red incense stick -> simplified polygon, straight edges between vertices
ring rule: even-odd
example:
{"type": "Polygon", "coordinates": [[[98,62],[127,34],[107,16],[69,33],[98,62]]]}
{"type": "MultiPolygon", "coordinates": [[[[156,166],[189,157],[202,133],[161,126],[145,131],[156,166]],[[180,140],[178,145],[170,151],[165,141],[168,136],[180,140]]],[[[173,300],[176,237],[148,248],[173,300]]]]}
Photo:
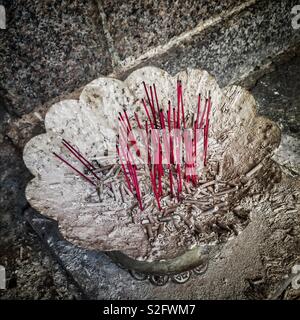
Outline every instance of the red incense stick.
{"type": "Polygon", "coordinates": [[[149,105],[152,113],[155,126],[156,126],[156,117],[155,112],[154,105],[152,105],[149,95],[149,93],[146,85],[144,81],[143,82],[144,90],[145,90],[148,102],[149,105]]]}
{"type": "Polygon", "coordinates": [[[95,186],[97,185],[93,182],[93,181],[78,170],[67,161],[60,156],[54,152],[53,153],[53,154],[68,166],[71,168],[90,183],[95,186]]]}
{"type": "Polygon", "coordinates": [[[158,98],[155,84],[153,84],[154,93],[157,107],[158,114],[160,109],[158,98]]]}
{"type": "Polygon", "coordinates": [[[171,165],[173,162],[173,152],[172,143],[171,128],[172,130],[171,125],[171,102],[169,101],[168,103],[169,105],[167,117],[168,117],[168,121],[169,137],[169,151],[170,157],[169,159],[171,165]]]}
{"type": "Polygon", "coordinates": [[[185,130],[186,127],[185,116],[184,107],[183,98],[182,85],[180,81],[179,90],[179,95],[181,104],[182,114],[183,126],[185,130]]]}
{"type": "Polygon", "coordinates": [[[93,165],[93,164],[88,161],[81,153],[82,152],[80,152],[73,147],[69,142],[64,139],[61,140],[66,144],[81,158],[93,169],[95,170],[96,169],[93,165]]]}
{"type": "Polygon", "coordinates": [[[125,165],[123,163],[121,159],[120,151],[117,145],[116,146],[117,152],[121,161],[121,163],[122,171],[123,171],[126,182],[130,191],[132,192],[131,184],[128,176],[126,170],[125,165]]]}
{"type": "Polygon", "coordinates": [[[128,114],[127,116],[127,112],[124,108],[123,110],[123,114],[124,112],[125,116],[129,130],[132,131],[132,129],[129,119],[128,114]]]}
{"type": "Polygon", "coordinates": [[[122,144],[121,145],[121,149],[125,157],[126,160],[127,158],[127,166],[134,188],[136,191],[136,196],[139,203],[140,209],[143,210],[141,199],[141,197],[138,180],[137,177],[136,170],[134,165],[132,165],[133,161],[133,158],[127,143],[127,154],[125,151],[122,144]]]}
{"type": "Polygon", "coordinates": [[[135,165],[131,165],[130,163],[130,165],[132,169],[133,176],[135,183],[137,197],[139,204],[141,210],[143,210],[142,202],[141,199],[141,195],[140,191],[139,184],[137,176],[136,167],[135,165]]]}
{"type": "Polygon", "coordinates": [[[205,102],[205,104],[203,112],[201,118],[199,126],[200,130],[202,128],[204,120],[204,115],[205,115],[208,103],[208,99],[206,97],[205,102]]]}
{"type": "Polygon", "coordinates": [[[101,180],[100,179],[87,164],[67,145],[64,141],[62,142],[65,147],[81,162],[87,169],[89,171],[90,171],[97,180],[101,180]]]}
{"type": "Polygon", "coordinates": [[[127,126],[125,123],[127,122],[126,119],[125,120],[121,112],[119,112],[119,116],[118,119],[120,123],[121,121],[121,124],[123,127],[125,131],[126,133],[127,131],[127,135],[130,131],[130,129],[127,123],[127,126]]]}
{"type": "Polygon", "coordinates": [[[171,130],[171,103],[169,99],[168,104],[167,119],[168,127],[170,133],[171,130]]]}
{"type": "Polygon", "coordinates": [[[158,174],[158,193],[160,197],[162,194],[162,171],[161,167],[162,169],[161,158],[161,154],[160,152],[159,159],[159,164],[157,172],[158,174]]]}
{"type": "Polygon", "coordinates": [[[201,108],[201,94],[199,94],[198,97],[197,111],[196,124],[196,128],[198,128],[199,121],[201,108]]]}
{"type": "Polygon", "coordinates": [[[160,109],[160,114],[162,126],[163,132],[163,143],[165,147],[165,148],[166,157],[169,164],[170,160],[170,149],[167,137],[166,126],[164,114],[162,109],[160,109]]]}
{"type": "Polygon", "coordinates": [[[143,80],[142,84],[143,82],[144,89],[147,97],[148,103],[150,106],[151,108],[151,103],[148,91],[147,87],[145,82],[143,80]]]}
{"type": "Polygon", "coordinates": [[[196,172],[197,164],[197,150],[198,136],[197,119],[194,123],[194,141],[193,139],[194,145],[194,159],[193,157],[194,165],[195,174],[194,177],[194,185],[196,185],[197,175],[197,170],[196,172]]]}
{"type": "Polygon", "coordinates": [[[185,135],[185,139],[186,139],[185,143],[186,153],[185,172],[185,174],[187,182],[189,182],[190,178],[191,159],[191,152],[192,152],[190,136],[189,132],[188,131],[185,135]]]}
{"type": "Polygon", "coordinates": [[[154,129],[154,125],[151,118],[146,104],[144,99],[142,99],[142,102],[148,118],[151,128],[154,129]]]}
{"type": "Polygon", "coordinates": [[[208,143],[208,139],[209,119],[206,126],[205,125],[206,129],[205,138],[204,155],[204,164],[206,167],[207,161],[207,157],[208,143]]]}
{"type": "Polygon", "coordinates": [[[131,145],[134,147],[135,151],[137,156],[140,157],[140,153],[141,154],[139,149],[137,145],[137,141],[136,139],[130,123],[126,110],[124,110],[125,116],[128,124],[129,130],[130,128],[129,135],[131,139],[132,137],[132,140],[130,140],[131,145]]]}
{"type": "Polygon", "coordinates": [[[171,167],[169,164],[169,174],[170,190],[170,194],[172,198],[174,193],[173,190],[173,177],[171,167]]]}
{"type": "Polygon", "coordinates": [[[154,97],[152,87],[151,85],[150,87],[151,103],[151,108],[153,115],[155,126],[157,127],[156,117],[156,113],[154,103],[154,97]]]}
{"type": "Polygon", "coordinates": [[[150,169],[151,161],[150,145],[149,140],[149,133],[148,124],[147,120],[145,124],[146,130],[146,136],[147,142],[146,142],[147,147],[148,161],[148,165],[150,169]]]}
{"type": "Polygon", "coordinates": [[[177,83],[177,127],[179,130],[180,126],[180,80],[178,80],[177,83]]]}
{"type": "Polygon", "coordinates": [[[137,113],[135,112],[134,111],[135,118],[138,125],[139,129],[142,129],[142,125],[141,124],[137,113]]]}
{"type": "Polygon", "coordinates": [[[211,98],[209,93],[209,95],[207,105],[208,105],[207,109],[206,122],[206,126],[205,124],[206,129],[204,143],[204,165],[206,165],[207,153],[208,143],[208,139],[209,123],[209,118],[211,107],[211,98]]]}
{"type": "Polygon", "coordinates": [[[156,187],[155,178],[153,175],[152,171],[150,169],[150,178],[152,183],[153,191],[155,196],[155,200],[156,199],[159,210],[161,211],[161,207],[160,200],[156,191],[156,187]]]}

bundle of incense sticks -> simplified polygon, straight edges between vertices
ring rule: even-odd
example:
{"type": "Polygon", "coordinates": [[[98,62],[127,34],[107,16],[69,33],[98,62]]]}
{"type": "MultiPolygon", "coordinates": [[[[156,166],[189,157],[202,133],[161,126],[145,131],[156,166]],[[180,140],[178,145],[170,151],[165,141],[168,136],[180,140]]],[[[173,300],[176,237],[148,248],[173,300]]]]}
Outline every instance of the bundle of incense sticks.
{"type": "MultiPolygon", "coordinates": [[[[212,107],[210,94],[205,98],[203,112],[201,106],[202,98],[199,93],[196,110],[193,117],[194,121],[190,128],[186,128],[187,122],[184,106],[183,91],[181,80],[177,80],[177,106],[172,106],[170,100],[166,111],[159,103],[157,91],[155,84],[148,87],[144,81],[143,85],[145,92],[145,97],[141,101],[145,111],[147,120],[142,124],[137,113],[134,113],[134,118],[141,135],[141,140],[146,149],[147,163],[152,188],[158,209],[161,210],[161,197],[169,193],[171,197],[176,196],[179,203],[181,198],[183,179],[196,185],[198,181],[197,170],[198,158],[199,150],[196,149],[200,138],[200,134],[203,134],[203,161],[204,167],[207,163],[208,139],[211,107],[212,107]],[[182,156],[181,145],[185,146],[185,157],[182,156]],[[163,185],[163,179],[164,175],[169,182],[163,185]],[[169,185],[168,190],[163,190],[164,185],[169,185]]],[[[134,134],[127,111],[123,109],[123,113],[120,112],[118,118],[120,124],[119,128],[118,143],[116,149],[119,160],[128,189],[133,193],[137,200],[141,210],[143,210],[142,195],[137,172],[138,168],[135,162],[136,157],[141,157],[141,151],[138,145],[138,141],[134,134]]],[[[52,153],[64,163],[88,182],[97,188],[97,180],[101,180],[95,172],[96,169],[81,152],[67,141],[63,139],[61,144],[87,169],[88,175],[77,169],[61,156],[55,153],[52,153]]]]}
{"type": "MultiPolygon", "coordinates": [[[[166,111],[159,103],[157,91],[155,84],[148,87],[144,81],[143,85],[145,92],[145,96],[141,101],[144,108],[147,119],[143,127],[137,113],[133,114],[138,127],[142,133],[141,139],[147,150],[146,154],[148,159],[147,164],[152,188],[159,210],[161,210],[161,198],[167,193],[176,197],[180,202],[182,190],[183,179],[196,185],[198,180],[197,171],[197,155],[200,151],[196,148],[202,131],[203,135],[203,162],[206,166],[207,160],[209,121],[211,109],[211,99],[210,94],[205,99],[203,111],[201,109],[201,96],[199,93],[197,107],[194,114],[194,120],[190,129],[186,127],[187,120],[184,107],[183,90],[181,81],[177,80],[177,106],[172,106],[170,100],[166,111]],[[168,190],[163,190],[162,176],[168,176],[168,190]],[[182,142],[185,147],[185,157],[182,157],[181,148],[182,142]],[[166,161],[163,162],[163,149],[166,161]],[[186,130],[193,131],[190,133],[186,130]]],[[[137,144],[137,140],[133,133],[129,135],[127,141],[125,133],[132,131],[132,126],[125,110],[123,114],[119,113],[119,117],[121,132],[121,141],[126,147],[121,155],[127,165],[127,168],[123,165],[122,169],[126,180],[130,185],[131,190],[135,190],[136,197],[142,209],[140,190],[135,169],[131,171],[129,161],[134,158],[129,148],[133,147],[138,158],[141,154],[137,144]]],[[[119,149],[118,153],[120,157],[119,149]]]]}

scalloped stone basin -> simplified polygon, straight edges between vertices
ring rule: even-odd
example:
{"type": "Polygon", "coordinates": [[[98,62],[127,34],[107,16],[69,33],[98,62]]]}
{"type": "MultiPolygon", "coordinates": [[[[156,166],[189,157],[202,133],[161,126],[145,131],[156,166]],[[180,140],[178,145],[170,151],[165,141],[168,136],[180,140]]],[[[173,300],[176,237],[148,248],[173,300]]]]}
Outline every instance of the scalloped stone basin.
{"type": "Polygon", "coordinates": [[[68,241],[85,248],[107,251],[114,260],[122,263],[125,267],[148,273],[176,273],[193,268],[204,262],[206,249],[226,242],[239,234],[247,224],[247,210],[243,209],[243,202],[251,185],[258,183],[263,173],[266,181],[275,174],[268,157],[279,144],[280,132],[277,126],[269,120],[255,115],[255,101],[248,91],[238,86],[231,86],[220,89],[215,79],[205,71],[189,69],[179,73],[173,77],[164,71],[153,67],[144,67],[133,72],[124,82],[110,78],[100,78],[85,86],[78,100],[65,100],[53,105],[45,116],[46,133],[35,137],[28,142],[24,149],[24,162],[34,176],[26,188],[26,196],[30,204],[41,213],[58,221],[60,231],[68,241]],[[200,181],[197,186],[185,184],[181,203],[167,195],[162,201],[162,212],[155,205],[155,198],[151,190],[147,171],[140,168],[141,189],[150,209],[140,210],[135,199],[126,189],[120,165],[113,165],[115,143],[118,130],[118,113],[126,109],[131,119],[136,111],[142,121],[147,120],[140,101],[144,96],[142,81],[156,84],[161,105],[166,106],[169,100],[176,105],[175,87],[179,78],[184,89],[185,106],[188,117],[193,115],[199,93],[205,96],[207,92],[211,93],[212,107],[209,140],[208,165],[204,168],[199,168],[200,181]],[[84,172],[84,166],[73,157],[61,143],[62,139],[71,142],[94,165],[101,182],[101,200],[98,189],[53,156],[53,152],[62,155],[71,165],[84,172]]]}

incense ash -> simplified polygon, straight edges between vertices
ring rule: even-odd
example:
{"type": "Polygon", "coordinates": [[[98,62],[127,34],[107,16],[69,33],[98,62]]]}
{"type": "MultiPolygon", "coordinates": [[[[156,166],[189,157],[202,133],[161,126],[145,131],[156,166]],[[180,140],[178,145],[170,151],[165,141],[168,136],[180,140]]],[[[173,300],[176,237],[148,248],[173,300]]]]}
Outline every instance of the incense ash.
{"type": "Polygon", "coordinates": [[[280,132],[276,125],[267,119],[255,115],[255,100],[245,89],[235,86],[220,89],[215,79],[205,71],[189,69],[173,77],[164,71],[150,66],[135,70],[124,82],[108,78],[100,78],[90,83],[83,89],[79,100],[66,100],[53,105],[48,112],[45,119],[46,133],[30,140],[24,150],[24,161],[35,177],[27,186],[26,195],[31,205],[42,213],[57,220],[62,234],[70,241],[85,248],[108,251],[120,251],[133,259],[151,262],[173,259],[194,248],[211,248],[227,242],[240,234],[250,221],[250,196],[261,193],[277,181],[280,174],[274,167],[270,158],[274,149],[279,145],[280,132]],[[268,186],[262,184],[261,180],[268,181],[268,186]]]}

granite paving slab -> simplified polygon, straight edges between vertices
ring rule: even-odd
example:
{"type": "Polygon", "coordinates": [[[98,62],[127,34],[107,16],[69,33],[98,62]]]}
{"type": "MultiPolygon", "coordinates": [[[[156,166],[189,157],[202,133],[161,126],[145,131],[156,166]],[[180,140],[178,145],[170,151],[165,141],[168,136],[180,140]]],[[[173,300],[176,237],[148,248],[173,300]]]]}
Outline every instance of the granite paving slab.
{"type": "MultiPolygon", "coordinates": [[[[288,50],[288,48],[300,42],[300,34],[299,30],[293,30],[291,23],[291,9],[293,5],[297,4],[297,0],[280,0],[275,2],[271,1],[258,1],[253,5],[240,13],[213,26],[179,43],[165,53],[161,54],[142,62],[141,65],[153,65],[164,69],[170,73],[175,74],[181,70],[188,68],[201,68],[207,70],[217,78],[219,85],[223,86],[237,82],[246,77],[257,68],[261,67],[265,61],[270,59],[288,50]]],[[[133,70],[126,70],[123,77],[133,70]]]]}
{"type": "Polygon", "coordinates": [[[235,7],[246,1],[238,0],[227,0],[223,1],[219,0],[214,1],[204,0],[197,1],[193,0],[181,1],[173,1],[167,0],[157,1],[153,0],[141,1],[137,1],[99,0],[106,17],[106,27],[113,40],[114,47],[120,59],[123,60],[130,56],[137,57],[149,50],[159,45],[160,46],[165,44],[171,39],[185,32],[189,31],[205,21],[226,13],[231,11],[235,7]]]}
{"type": "Polygon", "coordinates": [[[277,122],[282,130],[282,139],[280,147],[274,158],[290,175],[300,175],[300,56],[298,55],[287,63],[277,66],[275,71],[268,74],[259,79],[252,90],[252,92],[256,99],[258,106],[258,112],[277,122]]]}
{"type": "Polygon", "coordinates": [[[95,2],[86,0],[82,1],[59,0],[51,1],[35,1],[14,0],[2,2],[6,10],[6,30],[1,30],[0,65],[0,92],[4,99],[5,107],[12,115],[20,116],[31,111],[36,107],[63,93],[71,92],[90,81],[102,75],[106,75],[111,72],[111,60],[98,9],[95,2]]]}
{"type": "Polygon", "coordinates": [[[66,272],[64,268],[53,257],[45,246],[43,246],[39,238],[30,225],[26,221],[23,216],[23,212],[28,206],[25,198],[24,191],[25,186],[31,177],[23,162],[20,152],[13,146],[9,140],[4,139],[0,144],[0,240],[0,265],[4,267],[6,272],[6,290],[0,290],[0,299],[79,299],[84,297],[84,293],[75,282],[66,272]]]}

